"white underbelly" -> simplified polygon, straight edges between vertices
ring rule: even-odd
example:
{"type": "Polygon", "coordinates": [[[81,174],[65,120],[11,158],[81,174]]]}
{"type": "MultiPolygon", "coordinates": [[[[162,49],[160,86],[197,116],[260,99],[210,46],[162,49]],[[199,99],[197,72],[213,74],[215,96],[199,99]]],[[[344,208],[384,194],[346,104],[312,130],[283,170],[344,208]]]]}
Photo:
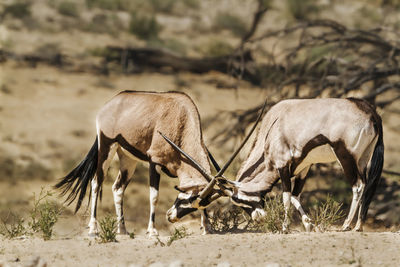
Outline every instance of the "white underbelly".
{"type": "Polygon", "coordinates": [[[311,150],[303,160],[297,167],[294,173],[296,175],[301,172],[304,168],[312,164],[319,163],[326,163],[333,162],[337,160],[337,158],[332,148],[329,144],[324,144],[326,145],[319,146],[311,150]]]}

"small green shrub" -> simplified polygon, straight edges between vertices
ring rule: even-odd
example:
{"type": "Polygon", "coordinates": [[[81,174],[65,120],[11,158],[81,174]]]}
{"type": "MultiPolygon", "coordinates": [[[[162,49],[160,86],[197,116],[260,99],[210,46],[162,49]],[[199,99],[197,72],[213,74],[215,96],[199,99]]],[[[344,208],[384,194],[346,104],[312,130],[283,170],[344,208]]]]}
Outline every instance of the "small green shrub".
{"type": "Polygon", "coordinates": [[[100,229],[99,238],[101,243],[116,242],[117,242],[116,238],[117,232],[117,221],[113,216],[109,215],[108,215],[99,221],[100,229]]]}
{"type": "Polygon", "coordinates": [[[171,13],[172,12],[176,2],[176,0],[149,0],[153,10],[157,12],[167,13],[171,13]]]}
{"type": "Polygon", "coordinates": [[[230,44],[224,41],[220,40],[214,40],[216,39],[209,41],[209,43],[204,46],[200,48],[200,52],[205,56],[210,57],[216,57],[229,55],[233,53],[234,49],[230,44]]]}
{"type": "Polygon", "coordinates": [[[245,22],[239,17],[230,13],[222,12],[217,15],[215,19],[215,29],[217,30],[221,30],[225,29],[229,30],[235,35],[240,37],[244,35],[247,31],[247,27],[245,22]]]}
{"type": "Polygon", "coordinates": [[[158,39],[158,35],[161,31],[162,30],[162,26],[158,23],[154,15],[150,16],[144,15],[139,15],[135,13],[134,12],[131,16],[129,27],[129,32],[135,35],[139,38],[145,40],[158,39]]]}
{"type": "Polygon", "coordinates": [[[342,204],[337,202],[329,194],[325,202],[315,208],[311,209],[311,213],[310,215],[313,222],[315,226],[319,231],[324,232],[328,230],[334,224],[344,217],[344,213],[342,209],[342,204]]]}
{"type": "Polygon", "coordinates": [[[38,232],[40,231],[44,240],[48,240],[51,239],[53,232],[53,228],[55,224],[58,220],[58,218],[62,210],[56,203],[50,202],[47,198],[53,195],[48,191],[45,192],[44,189],[42,189],[37,199],[34,194],[34,206],[31,212],[30,218],[31,220],[28,224],[34,233],[38,232]]]}
{"type": "Polygon", "coordinates": [[[168,246],[169,246],[175,241],[186,237],[190,235],[188,232],[188,231],[183,225],[182,227],[176,228],[175,228],[173,233],[170,234],[172,235],[168,238],[167,245],[168,246]]]}
{"type": "Polygon", "coordinates": [[[184,5],[185,6],[192,9],[199,9],[200,7],[200,1],[198,0],[182,0],[182,2],[184,5]]]}
{"type": "Polygon", "coordinates": [[[31,3],[20,1],[5,6],[3,11],[3,15],[9,14],[14,17],[17,18],[22,18],[27,17],[31,15],[30,4],[31,3]]]}
{"type": "Polygon", "coordinates": [[[129,9],[131,0],[86,0],[86,4],[89,9],[95,8],[96,7],[101,9],[110,10],[127,10],[129,9]]]}
{"type": "Polygon", "coordinates": [[[0,229],[0,234],[4,236],[9,239],[25,235],[27,233],[26,229],[24,225],[24,219],[10,212],[6,220],[2,220],[2,226],[0,229]],[[11,222],[9,223],[6,222],[10,220],[11,222]]]}
{"type": "Polygon", "coordinates": [[[286,0],[286,4],[289,15],[293,18],[297,20],[305,20],[310,19],[311,15],[317,13],[318,9],[317,5],[315,0],[304,0],[300,1],[296,0],[286,0]]]}
{"type": "Polygon", "coordinates": [[[74,17],[79,17],[79,12],[78,7],[76,3],[67,1],[64,1],[60,3],[57,8],[59,13],[65,16],[74,17]]]}
{"type": "Polygon", "coordinates": [[[160,40],[161,39],[151,40],[147,43],[149,47],[162,48],[166,49],[181,55],[185,55],[187,50],[185,44],[178,40],[174,38],[168,38],[170,39],[160,40]]]}

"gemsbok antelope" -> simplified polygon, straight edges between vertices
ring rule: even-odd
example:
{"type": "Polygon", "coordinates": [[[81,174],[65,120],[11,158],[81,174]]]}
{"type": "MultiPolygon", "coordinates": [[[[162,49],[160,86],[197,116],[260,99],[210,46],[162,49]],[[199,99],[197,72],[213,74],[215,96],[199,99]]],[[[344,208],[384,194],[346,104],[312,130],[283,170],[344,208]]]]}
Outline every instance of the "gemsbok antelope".
{"type": "MultiPolygon", "coordinates": [[[[164,132],[178,144],[191,153],[196,161],[200,162],[207,173],[211,174],[208,151],[203,141],[199,114],[197,108],[191,98],[184,93],[174,92],[163,93],[128,91],[123,91],[106,103],[97,114],[96,122],[97,132],[96,140],[84,160],[58,183],[54,187],[62,189],[62,195],[69,193],[66,199],[69,205],[78,197],[75,213],[79,210],[86,193],[89,183],[91,183],[91,216],[89,224],[89,235],[95,235],[97,231],[96,213],[98,196],[102,194],[102,184],[110,163],[116,152],[120,162],[119,173],[112,187],[118,225],[118,233],[122,234],[126,233],[123,211],[123,200],[124,192],[133,175],[138,162],[149,162],[150,190],[150,215],[147,232],[150,236],[158,234],[154,225],[155,221],[155,207],[158,201],[160,176],[160,170],[172,177],[178,177],[180,192],[175,203],[187,201],[187,197],[201,191],[209,181],[195,168],[175,150],[163,140],[158,131],[164,132]]],[[[203,229],[207,230],[205,214],[203,211],[201,220],[203,229]]],[[[182,209],[177,216],[182,216],[191,209],[182,209]]]]}
{"type": "Polygon", "coordinates": [[[243,163],[237,175],[237,181],[230,181],[222,177],[216,177],[216,183],[224,194],[230,196],[233,203],[241,207],[250,214],[256,220],[264,216],[264,200],[266,193],[270,192],[275,184],[281,179],[283,192],[283,201],[286,214],[283,226],[285,232],[288,227],[288,219],[287,215],[291,202],[302,215],[302,221],[307,231],[312,227],[311,221],[302,208],[300,202],[300,194],[303,188],[308,170],[312,164],[338,161],[342,167],[346,178],[352,186],[353,196],[349,213],[343,225],[342,230],[348,230],[358,209],[358,218],[354,230],[362,230],[362,225],[365,220],[370,203],[374,195],[381,176],[383,166],[384,152],[382,122],[374,107],[364,100],[353,98],[346,99],[320,99],[288,100],[282,101],[272,107],[262,120],[260,128],[248,157],[243,163]],[[295,181],[292,189],[291,178],[295,181]]]}

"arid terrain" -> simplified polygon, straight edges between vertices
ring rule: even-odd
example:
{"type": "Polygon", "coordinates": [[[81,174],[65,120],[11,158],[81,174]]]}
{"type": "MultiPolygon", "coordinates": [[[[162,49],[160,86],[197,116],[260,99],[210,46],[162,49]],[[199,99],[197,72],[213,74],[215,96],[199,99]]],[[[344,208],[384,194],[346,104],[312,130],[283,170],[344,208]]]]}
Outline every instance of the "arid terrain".
{"type": "MultiPolygon", "coordinates": [[[[106,76],[101,70],[102,55],[106,46],[151,47],[169,49],[176,53],[196,58],[228,52],[241,41],[230,29],[224,29],[216,18],[228,10],[247,26],[258,1],[180,1],[170,10],[171,1],[150,1],[137,6],[144,13],[155,14],[160,26],[156,40],[144,38],[130,28],[137,10],[122,10],[126,1],[94,0],[81,1],[37,0],[28,5],[30,12],[7,8],[13,4],[30,2],[7,0],[0,4],[0,226],[0,266],[259,266],[398,266],[400,261],[400,142],[400,100],[377,109],[383,120],[385,151],[384,175],[376,196],[371,205],[364,233],[334,231],[343,222],[343,218],[333,225],[333,231],[305,233],[295,216],[290,234],[246,233],[201,235],[198,212],[189,215],[174,225],[165,219],[166,211],[173,203],[178,193],[174,188],[178,180],[161,175],[160,198],[156,211],[156,226],[160,234],[159,238],[147,238],[146,231],[149,214],[149,200],[148,171],[146,164],[140,164],[125,194],[124,204],[127,229],[135,237],[117,236],[118,242],[103,243],[87,236],[88,211],[85,203],[77,214],[73,213],[75,202],[70,206],[63,206],[63,200],[53,188],[54,184],[80,162],[89,150],[96,136],[95,119],[96,113],[105,102],[122,90],[159,91],[179,91],[187,93],[197,105],[201,118],[205,143],[221,165],[240,142],[242,135],[224,142],[216,134],[225,132],[237,121],[228,112],[242,112],[261,104],[265,98],[272,103],[282,98],[277,88],[264,87],[214,70],[199,74],[184,71],[176,72],[170,69],[126,70],[111,64],[106,76]],[[4,234],[4,226],[16,225],[16,218],[23,218],[21,225],[28,229],[34,203],[41,191],[53,192],[47,201],[62,208],[50,240],[44,241],[39,234],[24,234],[11,238],[4,234]],[[189,235],[167,245],[174,229],[181,226],[187,227],[189,235]],[[52,59],[60,52],[63,56],[63,64],[45,61],[36,63],[31,58],[52,59]]],[[[343,204],[342,209],[347,214],[351,198],[351,189],[345,180],[337,163],[333,168],[321,165],[312,169],[303,193],[306,210],[311,210],[330,193],[335,200],[343,204]]],[[[373,26],[388,13],[385,23],[396,26],[397,15],[383,9],[373,9],[378,5],[373,0],[363,7],[365,1],[354,1],[348,6],[340,1],[318,1],[323,6],[335,2],[335,9],[320,9],[320,13],[331,19],[342,17],[342,22],[350,27],[362,24],[373,26]]],[[[104,184],[104,191],[98,214],[99,219],[115,214],[111,189],[117,170],[118,162],[114,160],[104,184]]],[[[259,30],[275,29],[290,23],[284,1],[274,1],[274,7],[259,26],[259,30]]],[[[269,40],[254,46],[256,57],[266,60],[271,56],[269,52],[277,54],[284,52],[284,48],[269,40]]],[[[233,180],[251,145],[251,139],[225,175],[233,180]]],[[[377,102],[398,98],[396,91],[388,91],[377,96],[377,102]]],[[[229,202],[227,198],[212,205],[211,210],[224,206],[229,202]]],[[[361,96],[366,89],[362,88],[344,96],[361,96]]],[[[300,94],[314,89],[303,87],[300,94]]],[[[291,39],[284,39],[285,43],[296,43],[291,39]]],[[[293,86],[281,90],[295,91],[293,86]]],[[[273,194],[279,194],[279,184],[273,194]]]]}
{"type": "MultiPolygon", "coordinates": [[[[174,242],[169,246],[162,246],[160,241],[151,240],[141,236],[134,239],[121,238],[119,243],[98,244],[85,238],[68,238],[44,242],[38,239],[14,240],[1,244],[2,258],[7,262],[7,266],[28,265],[35,261],[47,262],[48,266],[202,266],[362,266],[397,266],[399,261],[400,233],[341,233],[337,232],[324,234],[310,233],[296,233],[285,235],[263,234],[237,234],[204,236],[194,235],[174,242]]],[[[166,237],[160,237],[161,242],[166,242],[166,237]]]]}

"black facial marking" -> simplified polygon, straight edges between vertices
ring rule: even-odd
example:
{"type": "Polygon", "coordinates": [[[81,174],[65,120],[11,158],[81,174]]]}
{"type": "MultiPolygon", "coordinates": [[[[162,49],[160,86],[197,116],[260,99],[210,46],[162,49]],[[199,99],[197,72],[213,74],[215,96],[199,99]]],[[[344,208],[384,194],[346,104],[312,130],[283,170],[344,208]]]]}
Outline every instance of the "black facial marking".
{"type": "Polygon", "coordinates": [[[187,208],[183,208],[180,206],[193,203],[194,200],[199,196],[195,195],[197,196],[191,196],[190,198],[186,199],[181,199],[177,198],[174,203],[174,207],[176,208],[177,212],[177,218],[181,218],[186,215],[192,212],[198,210],[195,208],[191,208],[193,207],[187,208]]]}
{"type": "Polygon", "coordinates": [[[186,215],[192,212],[198,210],[195,208],[179,208],[178,206],[177,211],[177,218],[181,218],[186,215]]]}

